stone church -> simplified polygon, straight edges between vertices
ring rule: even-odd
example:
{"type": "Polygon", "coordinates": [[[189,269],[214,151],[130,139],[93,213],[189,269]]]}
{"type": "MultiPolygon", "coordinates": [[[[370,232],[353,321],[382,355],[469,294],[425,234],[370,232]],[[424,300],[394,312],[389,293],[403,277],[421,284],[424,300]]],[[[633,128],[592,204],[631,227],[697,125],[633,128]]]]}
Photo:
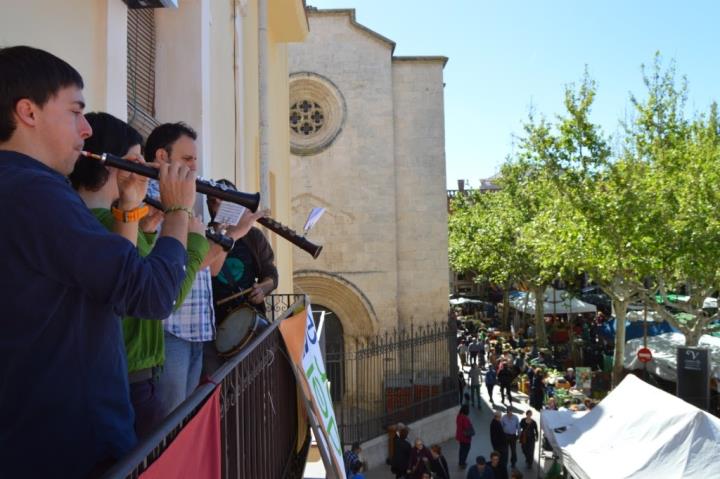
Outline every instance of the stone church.
{"type": "Polygon", "coordinates": [[[296,248],[293,256],[295,292],[310,294],[314,307],[333,313],[327,325],[327,337],[365,337],[395,329],[447,321],[448,304],[448,248],[444,133],[443,70],[448,58],[439,56],[394,57],[395,42],[356,22],[354,10],[320,10],[308,7],[309,34],[305,42],[289,45],[291,170],[293,224],[302,225],[311,207],[325,207],[326,213],[308,237],[325,248],[317,260],[296,248]]]}

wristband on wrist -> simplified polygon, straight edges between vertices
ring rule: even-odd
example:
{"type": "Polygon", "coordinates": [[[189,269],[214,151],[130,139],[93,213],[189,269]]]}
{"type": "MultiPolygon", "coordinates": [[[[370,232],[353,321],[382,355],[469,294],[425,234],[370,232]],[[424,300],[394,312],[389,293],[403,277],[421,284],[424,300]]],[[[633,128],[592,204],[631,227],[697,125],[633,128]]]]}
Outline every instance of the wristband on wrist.
{"type": "Polygon", "coordinates": [[[142,218],[148,214],[149,210],[148,206],[143,204],[137,207],[130,210],[122,210],[117,207],[118,202],[114,202],[111,208],[111,212],[116,221],[127,223],[138,221],[142,218]]]}
{"type": "Polygon", "coordinates": [[[234,247],[235,241],[234,239],[221,233],[216,232],[213,228],[208,228],[205,234],[207,239],[212,241],[222,247],[225,252],[229,252],[234,247]]]}
{"type": "Polygon", "coordinates": [[[164,213],[167,214],[179,211],[183,211],[187,213],[189,219],[192,220],[194,217],[194,212],[192,209],[182,206],[172,206],[165,209],[164,213]]]}

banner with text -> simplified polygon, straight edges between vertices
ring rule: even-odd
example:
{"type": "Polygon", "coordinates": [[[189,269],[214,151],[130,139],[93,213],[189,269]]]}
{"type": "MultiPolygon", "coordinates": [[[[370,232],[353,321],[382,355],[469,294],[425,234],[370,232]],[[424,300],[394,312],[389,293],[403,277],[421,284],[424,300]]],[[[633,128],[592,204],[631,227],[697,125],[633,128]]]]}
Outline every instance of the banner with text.
{"type": "Polygon", "coordinates": [[[289,354],[292,360],[297,381],[301,386],[308,412],[315,420],[310,422],[314,427],[315,437],[323,459],[328,477],[344,478],[343,450],[329,389],[323,360],[310,305],[308,304],[305,310],[281,322],[279,327],[289,354]]]}

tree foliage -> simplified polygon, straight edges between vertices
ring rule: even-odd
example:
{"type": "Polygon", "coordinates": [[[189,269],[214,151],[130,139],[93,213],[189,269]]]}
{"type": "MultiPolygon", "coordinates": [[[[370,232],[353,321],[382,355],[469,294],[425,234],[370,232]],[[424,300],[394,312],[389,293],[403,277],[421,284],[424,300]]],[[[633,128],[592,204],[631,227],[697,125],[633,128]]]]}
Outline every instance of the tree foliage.
{"type": "Polygon", "coordinates": [[[586,72],[579,84],[566,87],[563,113],[552,121],[530,114],[515,152],[501,168],[500,193],[471,195],[454,202],[450,223],[450,259],[454,270],[475,271],[482,279],[501,285],[522,282],[539,291],[554,280],[583,273],[602,287],[611,298],[618,318],[615,381],[621,374],[624,345],[624,314],[630,303],[640,300],[685,333],[687,344],[694,346],[718,315],[702,307],[704,299],[720,290],[720,129],[717,104],[712,104],[704,114],[686,115],[687,80],[677,78],[673,62],[666,67],[658,54],[650,68],[642,70],[646,93],[641,97],[630,95],[634,118],[625,124],[619,148],[612,149],[612,141],[590,118],[598,87],[586,72]],[[668,308],[671,293],[687,293],[689,301],[673,305],[689,314],[680,323],[668,308]]]}

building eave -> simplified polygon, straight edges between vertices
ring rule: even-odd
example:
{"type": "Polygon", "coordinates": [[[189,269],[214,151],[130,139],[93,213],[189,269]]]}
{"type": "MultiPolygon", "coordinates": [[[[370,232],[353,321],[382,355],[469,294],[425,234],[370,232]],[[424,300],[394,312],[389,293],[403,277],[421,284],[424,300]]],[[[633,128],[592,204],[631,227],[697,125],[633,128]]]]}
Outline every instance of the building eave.
{"type": "Polygon", "coordinates": [[[394,51],[396,46],[395,42],[367,27],[361,24],[356,21],[356,9],[320,9],[310,6],[306,8],[307,16],[348,16],[350,25],[358,30],[383,43],[390,47],[392,54],[394,51]]]}
{"type": "Polygon", "coordinates": [[[443,68],[445,67],[449,59],[448,57],[444,56],[393,56],[392,59],[393,62],[415,62],[438,63],[442,63],[443,68]]]}

